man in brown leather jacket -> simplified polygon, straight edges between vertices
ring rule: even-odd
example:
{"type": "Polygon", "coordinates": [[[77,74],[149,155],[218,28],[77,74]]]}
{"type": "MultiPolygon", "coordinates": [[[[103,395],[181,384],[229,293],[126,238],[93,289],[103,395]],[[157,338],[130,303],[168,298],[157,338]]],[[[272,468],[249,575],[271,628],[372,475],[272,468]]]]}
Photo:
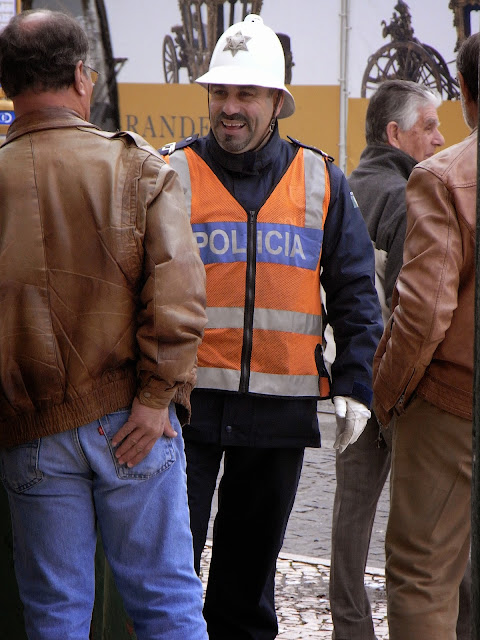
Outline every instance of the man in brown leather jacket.
{"type": "Polygon", "coordinates": [[[87,121],[96,73],[89,65],[87,37],[77,21],[61,13],[34,10],[14,17],[0,35],[0,80],[7,96],[13,99],[16,118],[0,151],[0,465],[12,515],[16,570],[28,637],[43,640],[87,639],[94,597],[94,561],[97,522],[114,576],[139,640],[207,640],[202,613],[202,586],[194,571],[186,491],[183,443],[176,405],[184,422],[189,414],[189,394],[197,351],[205,323],[205,275],[186,212],[182,190],[176,174],[144,140],[126,133],[105,133],[87,121]]]}
{"type": "Polygon", "coordinates": [[[404,264],[398,278],[393,300],[394,311],[374,358],[374,411],[383,426],[394,417],[390,514],[386,536],[386,570],[390,640],[454,640],[458,608],[458,589],[469,556],[472,447],[472,406],[476,203],[476,160],[477,152],[479,35],[475,34],[466,40],[458,53],[457,64],[465,121],[472,131],[468,138],[421,163],[413,170],[407,186],[407,230],[404,248],[404,264]]]}

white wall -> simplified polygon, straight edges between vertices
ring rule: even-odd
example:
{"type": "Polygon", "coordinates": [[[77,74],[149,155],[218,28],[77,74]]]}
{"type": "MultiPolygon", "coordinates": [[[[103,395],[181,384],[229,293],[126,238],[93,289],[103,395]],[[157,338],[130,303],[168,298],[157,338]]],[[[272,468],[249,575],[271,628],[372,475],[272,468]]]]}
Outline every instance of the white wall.
{"type": "MultiPolygon", "coordinates": [[[[338,84],[340,57],[339,53],[340,29],[340,0],[264,0],[261,14],[266,24],[276,31],[290,35],[294,64],[291,84],[338,84]]],[[[119,75],[119,82],[157,83],[164,82],[162,45],[164,36],[170,34],[172,26],[182,24],[177,0],[105,0],[115,56],[129,58],[119,75]]],[[[390,42],[390,38],[383,39],[381,21],[390,22],[397,0],[350,0],[351,13],[350,21],[349,91],[352,98],[360,95],[362,77],[369,56],[384,44],[390,42]]],[[[453,24],[453,12],[448,8],[449,0],[407,0],[416,39],[437,49],[447,63],[455,59],[454,48],[457,36],[453,24]]],[[[474,14],[473,30],[478,30],[478,14],[474,14]]],[[[188,81],[186,70],[181,70],[181,81],[188,81]]],[[[450,73],[455,76],[455,65],[450,64],[450,73]]]]}

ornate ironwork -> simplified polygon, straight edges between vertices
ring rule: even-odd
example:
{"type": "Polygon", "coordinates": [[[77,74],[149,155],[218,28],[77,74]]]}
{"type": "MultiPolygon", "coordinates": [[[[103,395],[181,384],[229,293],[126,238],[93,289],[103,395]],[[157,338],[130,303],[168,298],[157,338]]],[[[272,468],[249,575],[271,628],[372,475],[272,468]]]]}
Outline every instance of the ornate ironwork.
{"type": "Polygon", "coordinates": [[[471,11],[480,11],[480,2],[477,0],[450,0],[449,7],[454,12],[454,17],[453,24],[457,31],[457,40],[455,48],[456,52],[464,40],[471,35],[471,11]]]}
{"type": "Polygon", "coordinates": [[[451,75],[447,64],[439,52],[428,44],[423,44],[415,37],[409,8],[404,0],[399,0],[395,6],[390,23],[382,22],[383,29],[382,33],[384,38],[390,36],[392,42],[383,46],[370,56],[363,76],[361,93],[362,97],[369,97],[381,82],[391,79],[402,79],[421,83],[434,90],[447,99],[457,99],[459,95],[458,85],[456,81],[451,75]]]}
{"type": "Polygon", "coordinates": [[[385,39],[389,35],[393,41],[405,41],[414,40],[414,30],[412,26],[412,21],[408,5],[402,0],[400,0],[394,8],[394,12],[392,16],[391,22],[387,25],[385,21],[382,21],[383,30],[382,34],[385,39]],[[396,10],[399,14],[395,13],[396,10]]]}

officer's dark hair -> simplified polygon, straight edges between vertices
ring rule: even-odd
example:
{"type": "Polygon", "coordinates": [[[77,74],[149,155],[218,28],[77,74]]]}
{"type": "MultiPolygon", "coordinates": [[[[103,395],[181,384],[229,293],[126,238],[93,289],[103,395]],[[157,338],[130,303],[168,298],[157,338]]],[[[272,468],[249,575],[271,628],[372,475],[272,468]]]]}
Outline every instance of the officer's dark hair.
{"type": "Polygon", "coordinates": [[[461,72],[471,97],[475,103],[478,103],[478,64],[479,54],[480,34],[476,33],[467,38],[462,44],[458,52],[456,61],[457,71],[461,72]]]}
{"type": "Polygon", "coordinates": [[[39,92],[60,90],[73,84],[75,68],[78,61],[87,61],[89,45],[86,33],[76,19],[62,12],[43,10],[31,10],[20,13],[13,17],[0,34],[0,82],[7,97],[12,98],[28,90],[39,92]],[[39,20],[31,19],[34,15],[44,14],[46,18],[39,20]]]}
{"type": "Polygon", "coordinates": [[[367,110],[365,128],[366,144],[384,144],[389,142],[386,130],[388,123],[392,121],[396,122],[402,131],[408,131],[413,127],[419,116],[419,109],[430,104],[436,108],[441,104],[441,98],[423,85],[408,80],[388,80],[381,83],[371,98],[367,110]]]}

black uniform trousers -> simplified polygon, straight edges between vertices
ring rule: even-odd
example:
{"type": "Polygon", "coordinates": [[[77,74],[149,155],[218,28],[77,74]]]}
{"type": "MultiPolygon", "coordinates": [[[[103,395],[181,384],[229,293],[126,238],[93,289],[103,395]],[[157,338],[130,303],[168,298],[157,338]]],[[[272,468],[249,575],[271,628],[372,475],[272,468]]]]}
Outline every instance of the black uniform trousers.
{"type": "Polygon", "coordinates": [[[320,443],[316,398],[284,398],[198,389],[192,392],[192,422],[184,431],[187,466],[187,485],[194,546],[195,568],[199,572],[201,555],[206,539],[213,495],[223,459],[223,470],[218,493],[218,510],[214,524],[212,553],[204,609],[210,640],[274,640],[278,632],[274,594],[276,559],[281,548],[298,486],[306,446],[318,447],[320,443]]]}
{"type": "Polygon", "coordinates": [[[304,448],[258,448],[242,446],[225,446],[186,440],[187,482],[195,556],[195,569],[199,572],[201,555],[206,539],[213,495],[223,456],[223,473],[218,490],[218,510],[214,524],[212,553],[204,609],[210,640],[273,640],[278,632],[274,595],[276,560],[282,545],[289,517],[295,498],[303,462],[304,448]]]}

